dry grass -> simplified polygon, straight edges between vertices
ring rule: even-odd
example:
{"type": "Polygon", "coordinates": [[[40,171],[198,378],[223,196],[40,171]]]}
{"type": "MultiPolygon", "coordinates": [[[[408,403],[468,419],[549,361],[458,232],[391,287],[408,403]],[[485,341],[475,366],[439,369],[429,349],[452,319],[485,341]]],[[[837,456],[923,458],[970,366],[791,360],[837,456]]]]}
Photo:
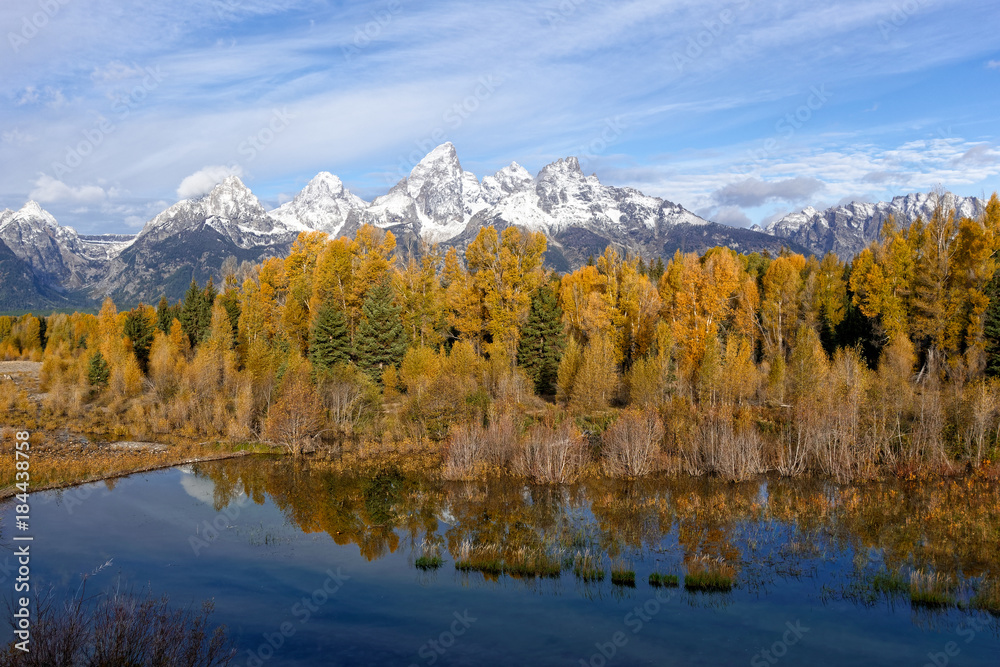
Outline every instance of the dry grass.
{"type": "MultiPolygon", "coordinates": [[[[242,455],[248,448],[244,445],[223,445],[208,443],[173,444],[162,449],[146,448],[117,448],[110,444],[98,444],[77,440],[59,443],[57,435],[50,433],[34,432],[30,440],[30,490],[35,491],[107,479],[199,460],[207,460],[242,455]]],[[[14,466],[0,468],[0,498],[12,496],[16,491],[14,466]]],[[[0,452],[5,461],[14,461],[14,440],[12,430],[8,428],[1,434],[3,442],[0,452]]]]}

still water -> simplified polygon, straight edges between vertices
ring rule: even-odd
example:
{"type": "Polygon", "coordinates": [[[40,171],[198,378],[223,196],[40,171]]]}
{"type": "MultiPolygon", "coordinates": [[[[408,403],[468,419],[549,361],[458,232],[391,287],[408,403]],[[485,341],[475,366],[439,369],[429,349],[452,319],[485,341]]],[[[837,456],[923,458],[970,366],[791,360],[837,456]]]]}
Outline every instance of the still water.
{"type": "MultiPolygon", "coordinates": [[[[1000,665],[1000,617],[956,606],[933,609],[913,605],[908,593],[886,593],[871,583],[879,572],[934,572],[955,582],[954,601],[964,607],[982,580],[998,575],[996,487],[957,483],[840,487],[818,482],[765,479],[739,486],[706,479],[648,480],[636,483],[596,481],[563,488],[533,487],[509,480],[449,484],[387,469],[363,478],[266,458],[248,458],[173,469],[32,496],[32,579],[68,597],[87,574],[87,593],[123,586],[165,595],[178,607],[214,600],[213,622],[226,624],[239,650],[235,665],[595,665],[1000,665]],[[454,564],[472,552],[510,563],[533,559],[555,564],[558,576],[513,575],[490,567],[461,571],[454,564]],[[707,564],[723,564],[734,576],[732,589],[718,593],[684,589],[684,574],[707,564]],[[607,577],[585,583],[573,570],[584,555],[607,577]],[[679,575],[680,587],[654,588],[647,582],[651,572],[679,575]],[[611,568],[635,571],[635,586],[612,584],[611,568]],[[425,570],[414,566],[420,555],[441,555],[441,567],[425,570]]],[[[13,504],[0,508],[5,574],[9,569],[13,504]]],[[[2,598],[11,599],[13,577],[6,574],[2,598]]]]}

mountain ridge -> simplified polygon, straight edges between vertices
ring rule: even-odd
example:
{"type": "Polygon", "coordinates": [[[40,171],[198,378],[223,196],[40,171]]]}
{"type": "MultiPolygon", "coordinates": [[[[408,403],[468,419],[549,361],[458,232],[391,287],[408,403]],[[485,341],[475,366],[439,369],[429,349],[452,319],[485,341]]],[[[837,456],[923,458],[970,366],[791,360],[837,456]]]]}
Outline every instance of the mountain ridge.
{"type": "MultiPolygon", "coordinates": [[[[481,180],[461,166],[455,146],[448,141],[431,151],[386,193],[368,202],[351,192],[336,175],[322,170],[294,197],[269,211],[239,178],[231,174],[202,196],[178,201],[149,220],[137,235],[79,235],[72,227],[62,226],[36,202],[30,201],[18,211],[0,210],[0,239],[17,260],[6,259],[9,270],[20,277],[27,266],[33,283],[49,293],[70,294],[83,293],[96,300],[111,294],[127,303],[180,297],[192,278],[201,281],[219,274],[226,258],[252,262],[287,254],[298,233],[316,230],[336,236],[353,236],[365,223],[394,232],[401,255],[417,254],[430,243],[462,251],[482,228],[515,226],[543,233],[548,241],[547,264],[558,271],[572,271],[611,245],[636,256],[669,258],[676,250],[701,251],[721,244],[741,252],[779,252],[785,246],[796,252],[823,254],[831,249],[852,255],[868,244],[890,213],[908,224],[907,216],[927,215],[935,195],[918,193],[875,204],[856,202],[820,211],[808,208],[761,227],[736,228],[706,220],[678,204],[630,188],[605,185],[595,175],[585,176],[576,157],[561,158],[543,167],[534,177],[516,161],[481,180]]],[[[981,213],[985,203],[975,198],[962,198],[947,194],[943,203],[954,202],[960,215],[981,213]]],[[[21,293],[30,292],[21,278],[21,293]]]]}

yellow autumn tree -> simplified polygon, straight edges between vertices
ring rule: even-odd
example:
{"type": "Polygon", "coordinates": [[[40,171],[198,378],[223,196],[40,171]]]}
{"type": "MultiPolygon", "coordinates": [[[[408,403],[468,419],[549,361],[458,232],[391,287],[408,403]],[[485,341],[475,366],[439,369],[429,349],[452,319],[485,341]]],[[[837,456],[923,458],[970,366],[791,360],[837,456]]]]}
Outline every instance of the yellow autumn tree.
{"type": "Polygon", "coordinates": [[[531,294],[543,281],[542,259],[546,248],[546,239],[542,233],[523,231],[516,227],[507,227],[500,236],[492,226],[482,229],[466,251],[467,264],[475,284],[482,294],[486,318],[486,329],[492,339],[487,351],[494,357],[501,358],[513,368],[516,361],[516,354],[521,328],[527,317],[531,301],[531,294]]]}

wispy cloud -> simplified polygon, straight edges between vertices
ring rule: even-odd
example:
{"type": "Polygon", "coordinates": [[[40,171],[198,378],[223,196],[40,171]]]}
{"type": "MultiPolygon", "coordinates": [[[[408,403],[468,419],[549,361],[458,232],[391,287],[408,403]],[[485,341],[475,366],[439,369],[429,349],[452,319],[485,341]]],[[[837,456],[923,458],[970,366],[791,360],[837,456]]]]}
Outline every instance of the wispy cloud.
{"type": "MultiPolygon", "coordinates": [[[[275,199],[320,170],[335,171],[356,192],[377,193],[439,129],[457,145],[462,164],[482,175],[517,160],[532,170],[594,144],[608,119],[622,118],[627,128],[588,165],[613,184],[636,185],[691,207],[707,208],[740,223],[769,214],[760,207],[935,184],[984,190],[997,173],[992,150],[1000,135],[995,88],[972,86],[963,97],[925,94],[959,77],[997,68],[994,9],[980,1],[924,2],[885,40],[878,27],[895,12],[896,0],[839,0],[826,4],[746,0],[585,2],[553,0],[474,4],[452,0],[430,3],[381,0],[329,3],[324,0],[137,0],[130,2],[68,2],[25,47],[0,59],[0,95],[8,102],[0,133],[0,199],[13,205],[33,191],[38,172],[60,182],[82,178],[117,183],[148,203],[180,197],[177,184],[213,165],[242,164],[243,176],[259,195],[275,199]],[[239,149],[264,126],[275,108],[292,109],[296,120],[251,161],[239,149]],[[473,96],[479,78],[500,75],[505,84],[457,123],[448,111],[473,96]],[[63,177],[53,169],[86,140],[91,143],[85,169],[63,177]],[[837,94],[820,110],[800,111],[811,87],[826,85],[837,94]],[[961,127],[943,144],[933,138],[937,125],[961,127]],[[826,187],[803,196],[793,185],[819,182],[826,187]],[[141,85],[151,68],[163,75],[155,87],[141,85]],[[113,122],[113,131],[93,134],[103,119],[113,122]],[[738,167],[751,162],[755,170],[737,175],[738,167]],[[748,173],[760,182],[738,187],[748,173]]],[[[15,26],[38,7],[37,0],[11,0],[0,5],[0,25],[15,26]]],[[[202,173],[184,193],[200,191],[207,180],[202,173]]],[[[91,205],[85,219],[102,220],[91,205]]]]}

